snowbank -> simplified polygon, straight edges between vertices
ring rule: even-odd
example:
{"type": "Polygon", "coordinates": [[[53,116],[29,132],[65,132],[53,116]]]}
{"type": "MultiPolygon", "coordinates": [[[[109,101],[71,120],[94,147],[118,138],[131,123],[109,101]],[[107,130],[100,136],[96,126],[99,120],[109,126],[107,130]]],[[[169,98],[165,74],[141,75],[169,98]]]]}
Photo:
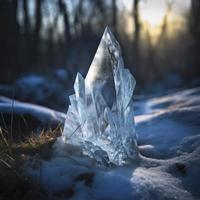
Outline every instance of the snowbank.
{"type": "Polygon", "coordinates": [[[65,114],[53,110],[45,107],[28,103],[26,103],[14,100],[4,97],[0,96],[0,110],[1,116],[0,125],[5,129],[10,129],[9,124],[11,124],[11,119],[13,128],[12,126],[13,131],[19,134],[24,131],[31,133],[31,129],[33,131],[41,130],[42,129],[55,128],[59,125],[63,125],[65,118],[65,114]]]}

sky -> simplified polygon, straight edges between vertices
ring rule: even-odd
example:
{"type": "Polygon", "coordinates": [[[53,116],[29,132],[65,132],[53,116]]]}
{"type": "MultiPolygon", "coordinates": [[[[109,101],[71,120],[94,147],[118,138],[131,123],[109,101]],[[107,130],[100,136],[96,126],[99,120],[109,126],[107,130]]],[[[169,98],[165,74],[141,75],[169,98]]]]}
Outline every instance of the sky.
{"type": "Polygon", "coordinates": [[[141,1],[140,7],[141,13],[141,18],[146,21],[150,23],[150,25],[154,26],[160,23],[162,20],[166,12],[167,6],[166,7],[167,2],[171,3],[172,5],[172,12],[177,16],[179,16],[183,14],[189,9],[190,5],[190,1],[188,0],[173,0],[175,1],[169,0],[148,0],[144,1],[141,1]]]}

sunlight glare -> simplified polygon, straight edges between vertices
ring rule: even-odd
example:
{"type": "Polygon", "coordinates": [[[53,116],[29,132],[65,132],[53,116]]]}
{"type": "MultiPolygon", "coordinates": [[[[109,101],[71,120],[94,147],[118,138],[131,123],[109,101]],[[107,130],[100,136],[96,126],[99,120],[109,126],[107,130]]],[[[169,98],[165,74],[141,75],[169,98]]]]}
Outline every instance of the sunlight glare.
{"type": "Polygon", "coordinates": [[[157,26],[161,24],[165,15],[166,9],[166,5],[165,1],[161,0],[162,1],[141,1],[140,6],[140,12],[141,20],[147,23],[152,27],[157,26]]]}

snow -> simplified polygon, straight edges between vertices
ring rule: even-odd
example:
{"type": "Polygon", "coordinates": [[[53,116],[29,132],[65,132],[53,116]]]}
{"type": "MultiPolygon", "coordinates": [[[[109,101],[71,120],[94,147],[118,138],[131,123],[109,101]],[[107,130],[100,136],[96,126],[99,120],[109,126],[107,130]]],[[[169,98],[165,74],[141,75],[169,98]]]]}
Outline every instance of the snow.
{"type": "Polygon", "coordinates": [[[148,169],[140,167],[135,170],[131,179],[131,180],[134,184],[133,191],[135,191],[133,197],[133,199],[179,199],[184,200],[188,199],[193,199],[192,195],[181,186],[181,181],[177,178],[174,177],[170,174],[163,171],[158,168],[150,168],[148,169]]]}
{"type": "Polygon", "coordinates": [[[61,142],[56,143],[54,147],[54,154],[51,160],[47,161],[41,161],[41,167],[35,168],[30,164],[27,169],[27,173],[39,178],[39,171],[41,171],[40,178],[47,192],[56,199],[61,199],[58,195],[59,191],[63,194],[62,200],[70,197],[65,197],[65,193],[62,189],[73,188],[74,193],[70,199],[78,200],[91,199],[103,200],[107,199],[112,200],[158,200],[162,199],[171,200],[196,200],[200,199],[199,183],[200,177],[200,119],[199,115],[200,101],[200,88],[192,88],[183,90],[163,96],[140,100],[136,105],[140,111],[135,118],[140,154],[140,161],[123,167],[116,166],[110,167],[100,166],[91,158],[82,155],[80,149],[77,147],[65,145],[61,142]],[[83,173],[94,173],[91,186],[87,186],[84,181],[77,181],[76,177],[83,173]]]}
{"type": "MultiPolygon", "coordinates": [[[[148,100],[144,102],[145,106],[146,113],[135,117],[137,132],[139,132],[138,137],[138,143],[141,145],[150,145],[154,147],[148,152],[155,158],[168,158],[176,155],[179,151],[179,147],[182,143],[182,138],[184,142],[184,140],[188,137],[194,136],[199,134],[199,130],[198,128],[200,125],[199,118],[200,120],[200,101],[199,103],[200,88],[186,90],[169,95],[157,98],[153,98],[148,100]],[[167,136],[165,135],[169,136],[167,140],[162,139],[167,136]]],[[[144,155],[148,156],[147,154],[144,155]]]]}
{"type": "Polygon", "coordinates": [[[62,82],[65,83],[69,80],[70,75],[67,69],[64,68],[60,68],[56,70],[55,73],[57,79],[62,82]]]}
{"type": "MultiPolygon", "coordinates": [[[[48,125],[50,127],[55,127],[59,125],[59,124],[63,124],[65,119],[66,115],[60,112],[41,106],[29,103],[22,102],[14,100],[1,96],[0,97],[0,111],[2,116],[6,115],[6,114],[10,115],[12,114],[20,117],[23,116],[26,120],[26,116],[30,116],[34,119],[38,120],[41,124],[38,124],[42,127],[44,127],[44,125],[48,125]]],[[[37,128],[39,127],[34,127],[37,128]]]]}

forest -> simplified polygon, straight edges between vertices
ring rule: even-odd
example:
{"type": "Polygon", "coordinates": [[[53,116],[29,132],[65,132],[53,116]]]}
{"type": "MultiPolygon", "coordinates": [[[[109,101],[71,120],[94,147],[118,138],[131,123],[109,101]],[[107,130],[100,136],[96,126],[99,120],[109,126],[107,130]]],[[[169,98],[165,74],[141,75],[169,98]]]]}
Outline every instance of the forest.
{"type": "Polygon", "coordinates": [[[7,83],[14,80],[25,73],[35,72],[37,73],[46,72],[63,67],[76,73],[79,68],[85,74],[92,59],[96,47],[105,27],[107,26],[111,27],[121,45],[125,60],[125,64],[135,75],[139,85],[144,86],[156,80],[162,80],[169,74],[177,74],[183,78],[188,83],[195,77],[199,77],[199,55],[200,21],[199,16],[200,8],[200,4],[198,0],[192,0],[188,8],[180,14],[182,19],[178,20],[178,17],[174,15],[173,7],[175,7],[176,1],[163,1],[165,5],[159,20],[158,14],[156,28],[151,26],[151,21],[145,21],[140,13],[142,13],[141,3],[146,4],[143,0],[126,1],[116,0],[109,0],[105,1],[99,0],[57,0],[53,1],[47,0],[15,0],[13,1],[1,0],[0,5],[0,41],[1,69],[4,69],[0,76],[1,83],[7,83]]]}

